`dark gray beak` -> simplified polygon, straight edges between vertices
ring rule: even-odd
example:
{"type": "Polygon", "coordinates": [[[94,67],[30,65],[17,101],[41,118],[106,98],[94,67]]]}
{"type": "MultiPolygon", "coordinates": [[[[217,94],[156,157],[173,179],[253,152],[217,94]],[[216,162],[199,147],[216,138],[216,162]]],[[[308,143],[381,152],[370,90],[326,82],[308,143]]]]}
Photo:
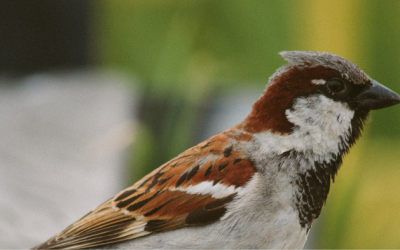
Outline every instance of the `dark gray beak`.
{"type": "Polygon", "coordinates": [[[388,107],[400,103],[400,96],[396,93],[389,89],[372,79],[371,80],[372,86],[359,94],[355,99],[358,108],[361,109],[373,110],[388,107]]]}

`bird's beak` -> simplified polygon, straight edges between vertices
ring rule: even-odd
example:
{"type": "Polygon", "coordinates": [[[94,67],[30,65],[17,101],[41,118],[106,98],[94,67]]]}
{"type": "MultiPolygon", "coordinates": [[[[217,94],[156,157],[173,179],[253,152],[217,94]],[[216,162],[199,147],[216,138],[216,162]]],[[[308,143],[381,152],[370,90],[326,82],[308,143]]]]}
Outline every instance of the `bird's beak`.
{"type": "Polygon", "coordinates": [[[400,96],[393,91],[389,89],[372,79],[371,80],[372,86],[359,94],[355,99],[358,109],[366,109],[370,110],[379,109],[391,106],[400,103],[400,96]]]}

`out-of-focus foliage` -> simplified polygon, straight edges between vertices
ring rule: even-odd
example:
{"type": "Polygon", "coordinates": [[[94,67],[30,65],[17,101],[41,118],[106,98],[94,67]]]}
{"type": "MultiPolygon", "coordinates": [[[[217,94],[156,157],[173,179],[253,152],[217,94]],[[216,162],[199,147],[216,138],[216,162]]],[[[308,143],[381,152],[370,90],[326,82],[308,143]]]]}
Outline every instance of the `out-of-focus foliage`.
{"type": "MultiPolygon", "coordinates": [[[[142,169],[134,173],[139,177],[191,146],[196,140],[196,134],[201,126],[204,110],[220,90],[240,85],[246,88],[250,83],[264,85],[274,70],[285,63],[276,53],[285,50],[315,50],[336,53],[353,61],[377,81],[400,93],[400,1],[388,0],[339,0],[333,1],[311,0],[189,0],[185,1],[163,0],[103,0],[94,2],[93,24],[98,41],[94,45],[98,58],[103,65],[132,73],[141,80],[144,96],[141,116],[143,124],[135,149],[135,168],[142,169]]],[[[397,212],[400,208],[400,194],[397,183],[400,178],[399,150],[400,146],[400,106],[372,112],[372,122],[368,122],[368,131],[347,159],[334,184],[320,223],[314,230],[316,234],[314,248],[400,248],[400,217],[397,212]]]]}
{"type": "Polygon", "coordinates": [[[290,2],[270,1],[236,1],[224,0],[218,1],[202,0],[186,1],[143,0],[139,1],[97,1],[94,26],[99,40],[96,45],[99,59],[104,65],[135,74],[143,82],[144,98],[141,116],[144,125],[149,127],[145,136],[139,136],[138,143],[139,147],[135,147],[135,155],[146,155],[150,149],[154,156],[149,161],[142,157],[135,157],[135,165],[143,169],[144,173],[160,165],[196,143],[198,127],[204,122],[201,117],[218,87],[225,88],[234,85],[240,85],[252,83],[264,85],[275,69],[285,63],[277,53],[283,50],[295,49],[294,40],[290,40],[291,26],[286,12],[290,9],[290,2]],[[142,148],[146,148],[146,152],[141,152],[142,148]]]}
{"type": "Polygon", "coordinates": [[[289,1],[237,1],[223,0],[219,1],[205,0],[182,1],[160,0],[141,0],[137,1],[104,1],[98,8],[102,18],[101,45],[106,50],[101,50],[102,55],[101,59],[108,64],[131,70],[144,79],[153,81],[160,90],[184,91],[187,96],[186,89],[181,90],[182,85],[189,85],[208,76],[212,81],[221,80],[232,82],[239,82],[253,80],[262,81],[266,80],[275,68],[281,65],[282,61],[277,54],[281,50],[294,49],[294,40],[291,39],[289,22],[294,19],[288,17],[287,12],[291,10],[289,1]]]}
{"type": "Polygon", "coordinates": [[[319,227],[319,235],[315,246],[319,248],[389,248],[400,248],[400,215],[399,211],[400,205],[400,195],[398,187],[400,172],[398,157],[399,149],[399,141],[375,138],[371,140],[361,140],[347,157],[333,185],[325,208],[322,212],[322,216],[319,227]]]}
{"type": "MultiPolygon", "coordinates": [[[[349,0],[329,1],[307,0],[292,1],[236,0],[195,0],[189,1],[157,0],[109,1],[96,1],[96,20],[94,24],[100,41],[96,45],[99,60],[108,66],[126,70],[145,80],[146,86],[156,93],[181,95],[190,100],[199,100],[212,89],[214,83],[237,84],[247,82],[257,82],[263,85],[275,69],[284,63],[277,53],[284,50],[316,50],[337,53],[355,62],[374,78],[399,93],[400,65],[400,19],[396,17],[400,12],[400,2],[388,0],[349,0]]],[[[400,115],[394,118],[392,110],[383,110],[376,114],[379,119],[372,125],[375,129],[370,132],[374,135],[392,137],[400,134],[400,115]]]]}
{"type": "MultiPolygon", "coordinates": [[[[382,0],[384,1],[370,0],[365,3],[367,14],[366,22],[368,29],[364,38],[367,42],[367,46],[364,53],[368,54],[366,58],[368,66],[365,69],[370,76],[379,82],[387,86],[398,93],[400,93],[400,22],[399,13],[400,15],[400,1],[382,0]]],[[[400,139],[400,107],[396,106],[391,109],[385,109],[373,114],[373,120],[371,134],[377,137],[383,136],[392,139],[400,139]]]]}

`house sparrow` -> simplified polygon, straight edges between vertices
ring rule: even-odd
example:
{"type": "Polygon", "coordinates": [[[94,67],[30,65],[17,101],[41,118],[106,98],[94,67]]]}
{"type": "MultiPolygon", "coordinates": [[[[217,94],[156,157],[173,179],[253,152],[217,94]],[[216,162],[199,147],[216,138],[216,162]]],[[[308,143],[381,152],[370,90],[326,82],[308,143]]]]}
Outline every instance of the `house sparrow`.
{"type": "Polygon", "coordinates": [[[152,172],[135,184],[115,196],[51,239],[36,248],[42,249],[63,248],[231,248],[251,249],[256,248],[302,248],[314,220],[318,218],[329,192],[330,184],[342,163],[342,158],[359,137],[370,110],[384,108],[400,103],[400,96],[372,79],[353,63],[337,55],[328,53],[293,51],[280,53],[289,64],[278,69],[270,78],[266,90],[253,106],[251,113],[243,122],[220,133],[189,149],[152,172]]]}

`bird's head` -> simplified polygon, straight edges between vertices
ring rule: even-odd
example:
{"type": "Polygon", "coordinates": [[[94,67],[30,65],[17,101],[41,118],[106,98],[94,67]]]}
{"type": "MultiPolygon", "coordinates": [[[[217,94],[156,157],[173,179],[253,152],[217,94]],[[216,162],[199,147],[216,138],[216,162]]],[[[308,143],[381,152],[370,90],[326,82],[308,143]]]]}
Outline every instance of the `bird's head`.
{"type": "MultiPolygon", "coordinates": [[[[351,146],[360,135],[364,123],[370,110],[388,107],[400,103],[400,96],[372,79],[361,70],[358,66],[342,57],[328,53],[301,51],[291,51],[279,53],[290,63],[278,69],[271,77],[264,93],[254,105],[252,111],[243,124],[243,129],[253,134],[268,133],[272,135],[286,136],[290,135],[293,145],[287,147],[304,151],[311,147],[325,147],[327,143],[337,144],[346,143],[344,151],[351,146]],[[301,138],[306,141],[296,143],[296,138],[301,138]]],[[[341,146],[336,149],[329,147],[333,151],[339,150],[341,146]]]]}

